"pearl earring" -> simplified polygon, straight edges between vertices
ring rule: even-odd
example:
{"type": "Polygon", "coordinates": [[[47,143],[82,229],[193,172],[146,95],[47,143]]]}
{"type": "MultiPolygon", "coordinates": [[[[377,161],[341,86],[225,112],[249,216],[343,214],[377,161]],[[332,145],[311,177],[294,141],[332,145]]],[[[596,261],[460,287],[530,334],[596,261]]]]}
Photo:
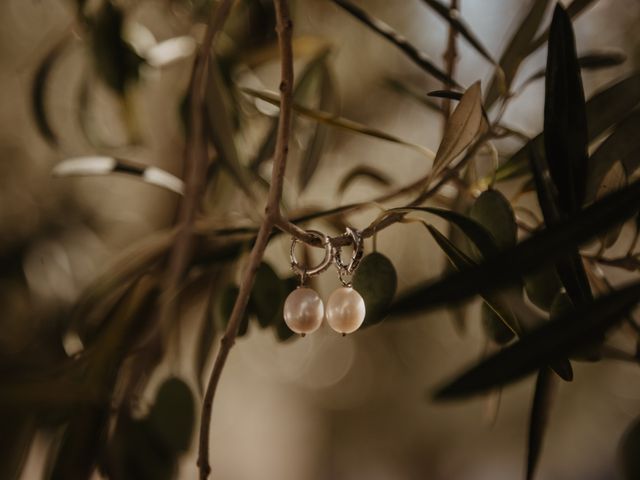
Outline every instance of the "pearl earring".
{"type": "Polygon", "coordinates": [[[320,239],[325,250],[324,258],[316,267],[310,268],[301,265],[297,260],[295,254],[295,248],[298,241],[294,236],[292,240],[290,255],[291,267],[300,278],[300,285],[292,292],[288,296],[285,301],[283,311],[285,323],[294,332],[303,335],[313,332],[319,328],[324,317],[324,305],[317,292],[310,288],[304,286],[306,281],[309,277],[323,272],[330,266],[332,259],[332,249],[329,237],[322,233],[314,230],[310,230],[306,232],[320,239]]]}
{"type": "Polygon", "coordinates": [[[333,257],[342,286],[332,292],[327,302],[326,315],[327,321],[332,329],[344,335],[356,331],[363,323],[366,313],[365,303],[361,295],[353,289],[350,281],[345,280],[344,276],[352,276],[357,268],[363,255],[363,239],[359,232],[348,227],[345,234],[349,239],[353,248],[352,256],[348,264],[343,263],[341,256],[341,248],[336,246],[333,250],[333,257]]]}

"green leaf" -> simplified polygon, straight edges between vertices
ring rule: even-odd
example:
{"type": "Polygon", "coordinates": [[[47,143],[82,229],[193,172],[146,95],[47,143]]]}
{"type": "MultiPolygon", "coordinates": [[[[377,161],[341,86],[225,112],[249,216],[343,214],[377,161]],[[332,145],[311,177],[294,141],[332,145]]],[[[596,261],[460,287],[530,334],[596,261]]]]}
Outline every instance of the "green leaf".
{"type": "Polygon", "coordinates": [[[502,249],[510,247],[516,244],[517,236],[517,227],[513,210],[509,201],[505,198],[503,194],[496,190],[486,190],[477,198],[470,211],[470,217],[476,221],[490,232],[494,239],[498,248],[502,249]]]}
{"type": "Polygon", "coordinates": [[[189,386],[182,380],[175,376],[164,381],[156,395],[155,402],[146,420],[149,430],[166,449],[174,454],[186,452],[189,448],[195,423],[195,402],[189,386]]]}
{"type": "Polygon", "coordinates": [[[436,91],[431,91],[427,94],[429,97],[433,97],[454,100],[459,102],[462,98],[465,92],[461,92],[449,90],[434,90],[436,91]]]}
{"type": "MultiPolygon", "coordinates": [[[[232,311],[239,293],[239,288],[235,285],[228,285],[222,292],[219,301],[219,312],[222,323],[222,327],[226,328],[230,319],[232,311]]],[[[237,337],[240,338],[247,334],[249,325],[250,315],[248,306],[241,321],[238,330],[237,337]]]]}
{"type": "Polygon", "coordinates": [[[362,295],[365,302],[366,310],[366,314],[363,325],[364,327],[374,325],[382,321],[386,316],[388,308],[394,298],[397,286],[397,273],[391,261],[381,253],[373,252],[363,258],[353,278],[353,288],[362,295]]]}
{"type": "Polygon", "coordinates": [[[559,278],[554,265],[547,265],[542,268],[534,271],[524,277],[524,282],[525,290],[530,301],[538,307],[545,311],[549,311],[557,294],[562,289],[562,284],[559,278]]]}
{"type": "Polygon", "coordinates": [[[347,173],[340,183],[337,190],[339,194],[343,194],[354,181],[360,178],[367,178],[378,184],[386,186],[390,186],[392,182],[387,175],[374,168],[366,166],[360,166],[354,168],[347,173]]]}
{"type": "Polygon", "coordinates": [[[427,54],[419,50],[384,22],[371,16],[363,10],[346,0],[331,0],[346,11],[375,32],[388,40],[398,48],[411,60],[418,66],[443,83],[449,85],[459,87],[459,84],[443,71],[434,64],[427,54]]]}
{"type": "Polygon", "coordinates": [[[640,478],[640,418],[636,418],[627,429],[621,440],[619,448],[619,456],[623,474],[625,480],[634,480],[640,478]]]}
{"type": "Polygon", "coordinates": [[[484,257],[490,257],[498,252],[495,240],[489,231],[475,220],[454,211],[432,207],[401,207],[387,210],[386,213],[399,213],[422,212],[438,216],[456,226],[468,239],[472,241],[484,257]]]}
{"type": "Polygon", "coordinates": [[[514,344],[505,348],[498,353],[482,361],[436,392],[436,399],[450,399],[474,395],[512,382],[558,359],[571,354],[578,348],[598,338],[620,321],[625,314],[640,300],[640,283],[635,283],[596,300],[577,309],[555,321],[547,323],[537,329],[514,344]]]}
{"type": "Polygon", "coordinates": [[[443,137],[433,162],[430,178],[435,178],[451,164],[487,127],[483,112],[480,82],[476,82],[467,89],[446,123],[443,137]]]}
{"type": "MultiPolygon", "coordinates": [[[[590,142],[594,141],[608,129],[628,116],[640,102],[640,72],[635,72],[629,76],[611,85],[600,90],[590,98],[586,105],[587,121],[590,142]]],[[[503,181],[523,175],[529,172],[529,154],[532,148],[537,151],[542,149],[544,142],[543,135],[539,134],[522,147],[504,163],[499,167],[496,173],[496,181],[503,181]]],[[[593,168],[590,160],[589,169],[593,168]]]]}
{"type": "Polygon", "coordinates": [[[269,264],[262,262],[258,268],[250,298],[251,311],[255,313],[260,326],[264,328],[274,324],[277,320],[284,301],[287,294],[286,287],[269,264]]]}
{"type": "Polygon", "coordinates": [[[577,247],[613,225],[636,214],[640,206],[640,182],[634,182],[627,187],[606,197],[558,224],[549,227],[532,235],[512,248],[506,249],[477,266],[449,276],[441,280],[424,284],[401,296],[392,307],[393,313],[408,313],[437,307],[453,302],[457,302],[477,293],[482,288],[497,288],[519,279],[523,275],[572,252],[577,247]]]}
{"type": "Polygon", "coordinates": [[[139,70],[142,60],[122,38],[122,33],[124,21],[124,13],[110,1],[106,1],[93,20],[90,32],[91,36],[94,64],[99,75],[106,85],[120,95],[124,95],[126,88],[138,80],[139,70]]]}
{"type": "Polygon", "coordinates": [[[549,369],[545,367],[538,372],[534,393],[529,423],[527,465],[526,480],[533,480],[535,470],[541,451],[544,435],[549,418],[551,408],[555,394],[556,388],[556,381],[549,369]]]}
{"type": "Polygon", "coordinates": [[[422,0],[428,5],[455,30],[467,40],[476,50],[482,56],[493,65],[497,65],[497,63],[470,28],[462,19],[457,11],[452,11],[449,7],[438,0],[422,0]]]}
{"type": "Polygon", "coordinates": [[[584,94],[575,47],[575,40],[570,19],[565,10],[558,4],[555,9],[550,31],[546,76],[544,124],[545,153],[550,174],[557,190],[559,206],[562,212],[570,214],[580,210],[585,197],[588,154],[588,134],[584,94]]]}
{"type": "MultiPolygon", "coordinates": [[[[296,103],[293,103],[292,108],[295,112],[313,120],[320,122],[355,133],[361,134],[412,148],[428,158],[433,158],[434,154],[426,147],[412,143],[381,131],[371,128],[349,119],[332,114],[328,112],[307,108],[296,103]]],[[[249,88],[240,88],[244,93],[279,107],[280,100],[278,95],[267,91],[260,91],[249,88]]]]}
{"type": "Polygon", "coordinates": [[[69,43],[72,37],[66,35],[63,39],[54,45],[48,52],[37,68],[31,87],[31,104],[33,116],[37,127],[40,133],[47,142],[53,145],[57,145],[58,139],[49,122],[46,110],[46,94],[50,73],[69,43]]]}
{"type": "MultiPolygon", "coordinates": [[[[631,176],[640,165],[640,155],[636,155],[640,146],[640,110],[636,110],[618,124],[612,134],[598,147],[589,160],[588,167],[587,194],[586,198],[587,202],[596,197],[602,186],[607,175],[614,171],[617,178],[613,183],[614,186],[620,184],[620,174],[625,173],[631,176]],[[621,162],[624,167],[623,171],[614,168],[617,162],[621,162]]],[[[607,183],[611,184],[611,176],[607,183]]]]}
{"type": "Polygon", "coordinates": [[[550,0],[533,0],[530,4],[530,8],[527,14],[520,23],[516,31],[509,42],[500,59],[499,64],[504,74],[504,79],[500,78],[497,72],[493,77],[486,95],[485,104],[487,110],[494,104],[501,94],[509,90],[522,62],[529,55],[529,46],[535,35],[541,23],[550,0]]]}

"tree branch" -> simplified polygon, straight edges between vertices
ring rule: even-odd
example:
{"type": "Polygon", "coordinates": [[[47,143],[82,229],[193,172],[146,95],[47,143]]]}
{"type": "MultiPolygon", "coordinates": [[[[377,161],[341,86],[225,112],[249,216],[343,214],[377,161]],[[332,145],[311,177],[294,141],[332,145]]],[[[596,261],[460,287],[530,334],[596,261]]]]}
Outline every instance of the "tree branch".
{"type": "Polygon", "coordinates": [[[274,225],[282,220],[279,208],[281,198],[288,151],[291,122],[292,90],[293,84],[292,25],[289,12],[288,0],[274,0],[281,61],[280,112],[277,137],[272,172],[272,176],[264,218],[242,276],[238,294],[209,379],[203,402],[199,443],[198,464],[201,480],[206,480],[211,470],[209,462],[209,447],[210,423],[214,396],[227,358],[236,338],[241,320],[244,315],[257,270],[263,258],[274,225]]]}

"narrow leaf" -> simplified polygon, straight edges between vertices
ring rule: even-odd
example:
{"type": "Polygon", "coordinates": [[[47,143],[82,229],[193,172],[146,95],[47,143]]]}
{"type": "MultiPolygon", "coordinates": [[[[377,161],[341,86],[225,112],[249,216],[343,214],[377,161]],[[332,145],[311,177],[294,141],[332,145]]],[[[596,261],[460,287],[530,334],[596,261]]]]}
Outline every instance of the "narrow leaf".
{"type": "Polygon", "coordinates": [[[479,292],[480,288],[497,288],[520,278],[525,274],[547,263],[551,263],[573,251],[580,245],[614,225],[636,214],[640,206],[640,182],[636,181],[625,188],[610,195],[564,221],[538,232],[511,248],[504,250],[475,267],[449,276],[439,281],[430,282],[416,288],[399,298],[392,307],[394,313],[408,313],[433,308],[462,300],[479,292]]]}
{"type": "Polygon", "coordinates": [[[503,53],[500,59],[499,64],[505,77],[502,80],[496,71],[489,85],[486,96],[485,105],[488,111],[503,92],[509,90],[522,62],[529,55],[529,46],[535,35],[541,23],[550,0],[532,0],[530,4],[530,8],[527,14],[522,20],[503,53]]]}
{"type": "Polygon", "coordinates": [[[461,92],[449,90],[437,90],[435,91],[428,92],[428,96],[433,97],[439,98],[448,99],[459,101],[463,98],[464,92],[461,92]]]}
{"type": "Polygon", "coordinates": [[[556,388],[556,381],[549,369],[545,367],[538,372],[535,388],[529,423],[527,466],[526,480],[532,480],[541,450],[547,424],[549,419],[550,411],[553,401],[556,388]]]}
{"type": "Polygon", "coordinates": [[[346,0],[331,0],[336,4],[356,18],[368,27],[391,42],[397,47],[410,59],[421,68],[443,83],[449,85],[460,87],[458,83],[434,64],[427,54],[419,50],[384,22],[371,16],[363,10],[346,0]]]}
{"type": "Polygon", "coordinates": [[[497,63],[492,56],[484,46],[466,23],[461,17],[458,11],[453,10],[438,0],[422,0],[428,5],[456,31],[464,37],[476,50],[481,55],[492,64],[496,65],[497,63]]]}
{"type": "Polygon", "coordinates": [[[480,82],[476,82],[466,90],[455,109],[447,121],[441,143],[434,159],[430,179],[435,178],[446,169],[453,160],[464,151],[483,130],[486,126],[483,113],[480,82]]]}
{"type": "Polygon", "coordinates": [[[563,212],[569,214],[574,213],[580,209],[585,197],[588,151],[588,135],[585,103],[581,77],[575,49],[575,40],[570,19],[565,10],[558,4],[555,9],[550,31],[546,76],[544,122],[544,134],[546,158],[550,173],[557,190],[559,206],[563,212]]]}
{"type": "Polygon", "coordinates": [[[496,190],[486,190],[477,198],[470,211],[470,217],[488,230],[495,240],[497,246],[501,249],[511,247],[516,244],[517,236],[517,227],[513,210],[509,201],[505,198],[503,194],[496,190]]]}
{"type": "Polygon", "coordinates": [[[391,261],[381,253],[373,252],[363,258],[353,278],[353,288],[361,294],[365,302],[366,310],[366,314],[363,326],[366,327],[374,325],[384,320],[397,288],[397,273],[391,261]]]}
{"type": "Polygon", "coordinates": [[[436,392],[437,399],[452,399],[477,394],[513,382],[555,360],[569,355],[578,348],[601,336],[620,321],[623,317],[640,299],[640,283],[635,283],[611,294],[600,298],[573,311],[558,320],[545,324],[516,343],[489,357],[470,369],[436,392]]]}
{"type": "MultiPolygon", "coordinates": [[[[366,126],[354,121],[326,112],[307,108],[295,103],[291,106],[295,112],[313,120],[320,122],[355,133],[361,134],[405,146],[413,149],[419,152],[427,158],[433,158],[435,154],[426,147],[409,142],[392,135],[366,126]]],[[[280,103],[278,94],[266,91],[260,91],[248,88],[242,88],[242,92],[278,107],[280,103]]]]}

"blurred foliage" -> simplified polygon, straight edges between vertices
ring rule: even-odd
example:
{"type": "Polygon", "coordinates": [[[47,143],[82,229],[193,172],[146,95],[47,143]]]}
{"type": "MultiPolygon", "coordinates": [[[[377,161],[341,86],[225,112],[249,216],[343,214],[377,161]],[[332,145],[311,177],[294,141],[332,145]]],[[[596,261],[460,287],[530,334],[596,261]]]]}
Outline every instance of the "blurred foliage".
{"type": "MultiPolygon", "coordinates": [[[[416,199],[401,208],[383,207],[383,212],[364,232],[373,237],[383,228],[401,229],[399,223],[418,222],[426,227],[429,243],[443,251],[451,265],[450,274],[412,285],[396,296],[399,274],[390,257],[377,250],[365,256],[351,280],[367,306],[364,327],[381,328],[407,314],[420,314],[439,307],[454,308],[475,295],[482,298],[480,320],[487,343],[498,349],[437,390],[435,399],[464,398],[500,389],[528,375],[537,374],[529,421],[527,478],[533,478],[550,417],[557,377],[570,382],[574,374],[569,360],[603,360],[611,331],[639,340],[633,310],[640,296],[638,279],[614,288],[598,265],[623,268],[635,277],[639,268],[636,248],[640,201],[637,171],[640,166],[640,74],[636,69],[585,99],[582,76],[625,63],[624,53],[597,49],[578,55],[572,20],[596,2],[575,0],[564,7],[557,3],[548,29],[545,23],[552,1],[531,0],[518,20],[516,29],[499,52],[491,52],[466,19],[439,0],[421,2],[491,67],[492,80],[484,93],[478,78],[467,88],[413,42],[365,8],[345,0],[331,0],[336,14],[347,15],[364,39],[375,34],[391,44],[428,79],[444,83],[446,89],[427,93],[397,77],[387,82],[399,94],[442,115],[438,98],[457,103],[446,123],[435,155],[424,145],[342,114],[331,39],[298,34],[292,43],[296,64],[294,139],[289,165],[296,180],[285,193],[284,206],[290,205],[321,176],[336,132],[407,148],[433,163],[426,175],[416,174],[409,185],[396,185],[393,161],[387,171],[364,161],[342,173],[333,186],[339,197],[366,179],[385,194],[359,204],[305,211],[290,220],[299,225],[320,221],[328,231],[352,224],[348,214],[413,193],[416,199]],[[532,138],[502,122],[504,110],[534,81],[545,78],[543,130],[532,138]],[[530,226],[517,215],[520,198],[533,191],[543,219],[530,226]],[[519,72],[529,57],[544,44],[547,50],[547,66],[521,81],[519,72]],[[626,227],[636,232],[628,251],[621,257],[610,256],[626,227]],[[457,198],[437,197],[444,184],[455,189],[457,198]],[[480,173],[484,155],[495,161],[489,172],[480,173]],[[447,236],[431,220],[445,222],[452,230],[447,236]],[[503,147],[504,138],[518,145],[514,153],[503,147]]],[[[70,192],[44,192],[39,221],[2,229],[0,295],[5,310],[0,335],[0,479],[19,478],[34,437],[43,434],[50,440],[46,476],[53,479],[90,478],[96,469],[113,479],[169,479],[177,476],[180,459],[192,447],[202,383],[217,339],[225,329],[238,295],[237,271],[257,232],[256,216],[271,179],[268,172],[277,133],[279,95],[265,87],[261,74],[279,63],[272,2],[265,0],[238,0],[213,53],[202,110],[210,163],[206,176],[207,192],[194,227],[194,256],[177,297],[182,305],[203,304],[193,350],[180,352],[192,356],[192,371],[164,378],[148,406],[143,399],[163,363],[171,362],[168,345],[178,336],[186,315],[177,314],[166,332],[157,322],[167,253],[174,240],[176,224],[146,236],[85,283],[80,293],[66,291],[61,280],[51,298],[44,298],[33,281],[49,277],[39,266],[46,253],[60,261],[62,271],[74,270],[58,238],[66,232],[91,228],[91,218],[70,192]],[[237,218],[239,197],[250,204],[242,221],[237,218]]],[[[176,24],[185,24],[177,37],[158,41],[136,15],[136,2],[75,1],[72,25],[38,58],[30,88],[31,113],[36,130],[51,149],[66,159],[70,140],[52,110],[50,85],[59,75],[65,56],[81,48],[83,75],[69,110],[96,156],[72,157],[57,164],[56,176],[121,174],[180,195],[185,190],[181,179],[161,168],[136,161],[134,147],[144,141],[144,120],[134,106],[135,90],[148,88],[148,75],[177,62],[188,72],[203,24],[216,3],[206,0],[175,0],[165,3],[176,24]],[[113,142],[92,118],[96,93],[102,92],[117,105],[116,123],[126,132],[124,143],[113,142]]],[[[255,329],[269,329],[280,342],[295,338],[283,320],[283,303],[299,279],[279,274],[273,263],[261,262],[237,336],[250,336],[255,329]]],[[[637,479],[640,445],[637,421],[623,438],[620,453],[626,478],[637,479]]],[[[186,110],[191,93],[181,85],[162,110],[189,132],[186,110]]],[[[0,220],[26,218],[22,204],[6,201],[0,220]]],[[[2,173],[3,190],[15,189],[19,168],[2,173]]]]}

